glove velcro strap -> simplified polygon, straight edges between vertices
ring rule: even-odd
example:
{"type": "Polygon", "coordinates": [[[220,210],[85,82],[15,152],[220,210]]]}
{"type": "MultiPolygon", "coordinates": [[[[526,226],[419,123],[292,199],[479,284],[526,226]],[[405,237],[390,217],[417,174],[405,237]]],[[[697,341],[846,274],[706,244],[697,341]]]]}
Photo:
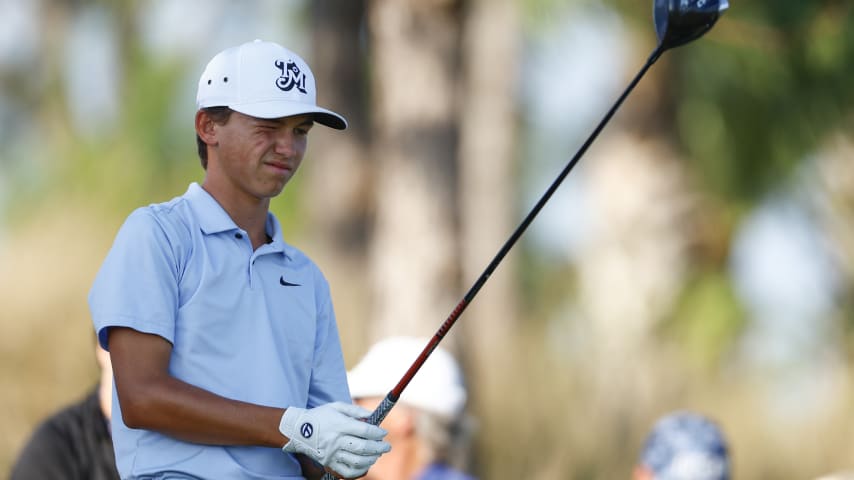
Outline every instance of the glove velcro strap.
{"type": "Polygon", "coordinates": [[[322,458],[323,456],[318,447],[319,432],[317,430],[317,425],[312,421],[306,410],[294,407],[287,409],[281,419],[279,428],[290,440],[285,446],[286,451],[292,450],[301,453],[309,453],[304,450],[311,450],[311,454],[316,458],[322,458]]]}

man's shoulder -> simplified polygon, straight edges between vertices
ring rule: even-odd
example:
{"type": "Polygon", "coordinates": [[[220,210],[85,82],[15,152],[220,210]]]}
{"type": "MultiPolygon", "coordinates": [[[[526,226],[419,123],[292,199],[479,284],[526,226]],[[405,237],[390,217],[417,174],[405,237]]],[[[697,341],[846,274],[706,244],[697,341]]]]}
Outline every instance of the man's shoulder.
{"type": "Polygon", "coordinates": [[[78,444],[84,437],[91,436],[93,432],[102,432],[108,435],[106,424],[98,406],[97,391],[91,391],[84,398],[57,411],[44,420],[35,430],[31,441],[44,444],[78,444]]]}
{"type": "Polygon", "coordinates": [[[173,198],[167,201],[151,204],[137,208],[130,216],[136,215],[149,216],[153,218],[167,220],[175,220],[187,218],[193,213],[186,195],[182,195],[173,198]]]}
{"type": "Polygon", "coordinates": [[[192,209],[185,198],[179,196],[165,202],[151,204],[137,208],[128,216],[123,227],[125,229],[148,231],[154,228],[164,231],[167,235],[185,233],[189,232],[189,226],[194,222],[192,209]]]}
{"type": "Polygon", "coordinates": [[[64,425],[96,424],[100,426],[104,420],[100,408],[97,388],[94,388],[89,391],[83,397],[59,410],[47,419],[46,423],[52,423],[58,425],[64,425]]]}
{"type": "Polygon", "coordinates": [[[22,450],[12,469],[10,479],[14,480],[35,478],[44,479],[73,479],[77,478],[98,479],[118,478],[115,465],[110,435],[105,418],[99,407],[96,387],[83,399],[60,410],[49,417],[38,426],[22,450]]]}
{"type": "Polygon", "coordinates": [[[293,268],[317,268],[315,262],[302,250],[284,241],[283,252],[293,268]]]}
{"type": "Polygon", "coordinates": [[[314,280],[322,283],[326,283],[326,278],[318,265],[304,252],[302,250],[287,243],[284,243],[283,251],[288,267],[292,269],[307,272],[313,276],[314,280]]]}

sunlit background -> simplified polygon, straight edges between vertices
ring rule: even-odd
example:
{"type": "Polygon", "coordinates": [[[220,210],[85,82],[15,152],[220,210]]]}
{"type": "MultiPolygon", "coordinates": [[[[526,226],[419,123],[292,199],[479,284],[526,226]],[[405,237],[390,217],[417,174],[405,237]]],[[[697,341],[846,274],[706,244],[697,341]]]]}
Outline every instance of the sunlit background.
{"type": "MultiPolygon", "coordinates": [[[[656,46],[649,2],[638,0],[394,0],[301,1],[145,0],[136,2],[0,0],[0,412],[0,472],[6,472],[35,425],[53,410],[82,396],[98,380],[86,298],[91,282],[122,221],[135,207],[171,199],[202,178],[192,129],[196,81],[207,60],[226,47],[259,38],[278,42],[305,56],[317,76],[320,103],[347,116],[352,128],[342,132],[314,128],[303,169],[273,206],[291,242],[313,257],[330,280],[348,366],[352,366],[373,341],[391,334],[432,335],[656,46]]],[[[465,365],[476,432],[464,466],[482,479],[627,479],[645,434],[657,417],[673,409],[693,409],[718,420],[731,444],[735,479],[806,479],[854,465],[854,397],[851,383],[854,335],[854,5],[845,0],[731,0],[731,8],[706,37],[663,55],[444,341],[465,365]]]]}

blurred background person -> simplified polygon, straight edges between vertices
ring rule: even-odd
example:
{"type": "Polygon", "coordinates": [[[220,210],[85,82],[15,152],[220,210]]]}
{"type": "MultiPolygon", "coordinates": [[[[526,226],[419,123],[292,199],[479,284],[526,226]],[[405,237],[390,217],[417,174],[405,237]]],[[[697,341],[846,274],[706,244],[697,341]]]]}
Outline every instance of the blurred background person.
{"type": "MultiPolygon", "coordinates": [[[[467,394],[461,369],[451,354],[437,347],[404,391],[396,405],[380,425],[389,432],[386,439],[392,446],[392,450],[377,461],[365,477],[369,480],[474,480],[472,476],[463,473],[461,464],[466,456],[468,439],[471,429],[471,421],[464,411],[467,394]]],[[[401,378],[429,341],[413,337],[390,337],[374,344],[347,376],[354,402],[363,407],[373,410],[401,378]]]]}
{"type": "Polygon", "coordinates": [[[22,450],[11,471],[10,480],[111,480],[119,478],[116,466],[109,425],[111,414],[112,369],[109,353],[96,344],[95,352],[100,371],[100,381],[82,400],[57,412],[40,424],[22,450]]]}
{"type": "Polygon", "coordinates": [[[821,476],[816,478],[815,480],[854,480],[854,470],[846,470],[844,471],[840,471],[821,476]]]}
{"type": "Polygon", "coordinates": [[[700,414],[684,411],[678,411],[665,416],[658,420],[647,437],[638,464],[633,471],[633,480],[730,480],[730,463],[727,443],[721,430],[713,421],[700,414]]]}

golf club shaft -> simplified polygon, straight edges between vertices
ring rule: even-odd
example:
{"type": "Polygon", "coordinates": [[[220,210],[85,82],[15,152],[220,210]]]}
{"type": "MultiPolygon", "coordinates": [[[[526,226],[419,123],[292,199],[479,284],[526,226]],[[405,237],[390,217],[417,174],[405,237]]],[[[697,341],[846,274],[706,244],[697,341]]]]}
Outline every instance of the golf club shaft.
{"type": "MultiPolygon", "coordinates": [[[[637,74],[586,140],[504,244],[476,281],[440,327],[397,384],[386,396],[365,421],[378,426],[396,403],[407,386],[421,367],[484,285],[503,259],[516,243],[604,128],[618,109],[663,51],[661,47],[657,47],[637,74]]],[[[335,477],[328,473],[324,475],[323,480],[334,480],[335,477]]]]}

